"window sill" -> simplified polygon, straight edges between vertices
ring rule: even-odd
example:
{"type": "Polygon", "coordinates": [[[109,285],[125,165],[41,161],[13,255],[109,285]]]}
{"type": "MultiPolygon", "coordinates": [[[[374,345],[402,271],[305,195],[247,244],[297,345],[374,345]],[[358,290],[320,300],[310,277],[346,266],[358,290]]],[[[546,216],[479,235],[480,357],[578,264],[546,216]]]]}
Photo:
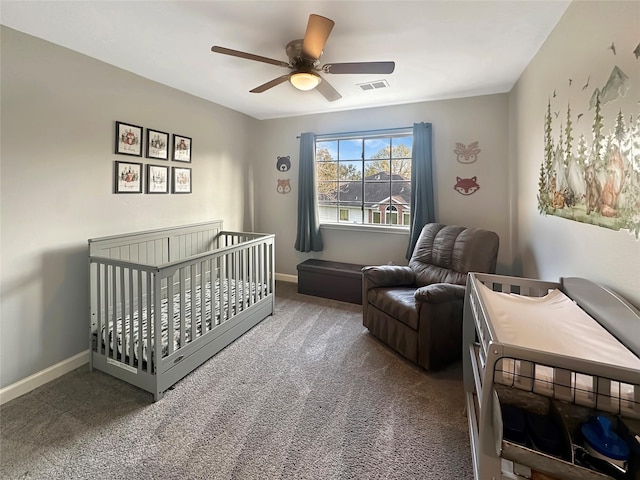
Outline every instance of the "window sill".
{"type": "Polygon", "coordinates": [[[359,224],[323,223],[319,225],[321,230],[341,230],[346,231],[369,232],[393,234],[409,235],[409,227],[397,227],[381,225],[359,224]]]}

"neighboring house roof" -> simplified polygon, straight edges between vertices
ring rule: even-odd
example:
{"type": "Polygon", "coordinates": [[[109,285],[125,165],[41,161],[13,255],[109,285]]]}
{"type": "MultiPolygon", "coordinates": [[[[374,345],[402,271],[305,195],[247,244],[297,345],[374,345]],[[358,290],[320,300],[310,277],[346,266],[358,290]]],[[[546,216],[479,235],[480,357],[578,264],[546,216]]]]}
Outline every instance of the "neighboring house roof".
{"type": "MultiPolygon", "coordinates": [[[[383,203],[389,203],[389,198],[392,198],[393,203],[410,204],[411,190],[410,180],[396,174],[391,175],[385,172],[381,172],[365,177],[365,206],[370,207],[383,203]],[[391,179],[391,192],[388,184],[391,179]]],[[[339,198],[339,202],[363,202],[362,181],[352,181],[350,182],[342,182],[340,187],[339,198]]],[[[319,195],[319,201],[332,201],[336,199],[336,192],[329,194],[323,194],[319,195]]]]}
{"type": "Polygon", "coordinates": [[[410,210],[410,202],[403,197],[395,196],[386,198],[372,205],[368,203],[367,204],[368,207],[377,207],[380,205],[384,205],[386,206],[390,204],[395,205],[405,205],[404,210],[405,212],[410,210]]]}

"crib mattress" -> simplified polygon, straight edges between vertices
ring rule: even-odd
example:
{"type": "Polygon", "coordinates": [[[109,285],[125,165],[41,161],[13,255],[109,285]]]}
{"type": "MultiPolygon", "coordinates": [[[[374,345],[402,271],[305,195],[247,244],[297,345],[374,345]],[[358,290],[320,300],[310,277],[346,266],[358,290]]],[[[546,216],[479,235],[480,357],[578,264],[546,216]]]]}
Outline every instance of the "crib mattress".
{"type": "Polygon", "coordinates": [[[479,283],[479,292],[482,297],[495,332],[496,340],[502,343],[541,351],[554,354],[565,355],[616,366],[640,370],[640,359],[623,345],[594,319],[585,312],[561,291],[556,289],[542,297],[530,297],[493,291],[484,285],[479,283]]]}
{"type": "MultiPolygon", "coordinates": [[[[185,291],[185,344],[202,335],[204,325],[204,333],[239,312],[249,297],[265,291],[266,285],[260,286],[254,283],[230,281],[225,280],[221,283],[217,279],[212,287],[211,282],[206,282],[203,296],[201,286],[197,286],[192,294],[191,290],[185,291]],[[214,292],[214,302],[211,301],[211,292],[214,292]],[[236,304],[240,307],[237,313],[236,304]]],[[[115,331],[112,320],[102,327],[102,342],[112,350],[116,347],[118,355],[128,355],[130,351],[129,346],[131,336],[133,337],[133,347],[134,363],[138,361],[138,345],[142,340],[142,359],[145,363],[149,359],[148,350],[149,321],[146,307],[140,310],[142,317],[141,328],[138,320],[139,311],[135,309],[133,318],[128,314],[123,318],[117,318],[115,331]],[[132,328],[133,335],[129,335],[132,328]],[[114,336],[116,341],[114,346],[114,336]]],[[[173,351],[178,350],[181,346],[181,323],[180,292],[173,294],[173,351]]],[[[163,298],[161,302],[162,348],[162,357],[166,356],[169,351],[169,333],[171,324],[169,322],[169,298],[163,298]]],[[[153,359],[154,339],[151,337],[151,347],[153,359]]],[[[151,323],[154,317],[152,306],[151,313],[151,323]]]]}

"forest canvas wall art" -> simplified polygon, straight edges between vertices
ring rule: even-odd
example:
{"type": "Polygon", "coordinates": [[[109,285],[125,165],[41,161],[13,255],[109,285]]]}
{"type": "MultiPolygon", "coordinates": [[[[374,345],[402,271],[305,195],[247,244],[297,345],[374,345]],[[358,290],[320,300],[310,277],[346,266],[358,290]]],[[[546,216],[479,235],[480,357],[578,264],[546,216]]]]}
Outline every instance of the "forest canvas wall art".
{"type": "Polygon", "coordinates": [[[626,230],[640,240],[640,46],[620,45],[617,50],[613,42],[609,48],[610,70],[601,71],[602,79],[595,74],[587,74],[585,78],[568,78],[565,85],[559,85],[549,96],[544,122],[544,157],[541,163],[538,181],[538,211],[544,215],[552,215],[616,230],[626,230]],[[619,66],[624,63],[628,68],[619,66]]]}

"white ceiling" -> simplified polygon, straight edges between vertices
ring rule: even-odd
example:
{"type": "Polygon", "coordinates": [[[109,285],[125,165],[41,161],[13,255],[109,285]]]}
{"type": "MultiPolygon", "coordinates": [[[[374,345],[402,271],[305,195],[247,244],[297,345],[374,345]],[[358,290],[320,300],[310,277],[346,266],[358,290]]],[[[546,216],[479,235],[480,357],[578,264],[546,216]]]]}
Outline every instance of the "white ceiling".
{"type": "Polygon", "coordinates": [[[0,23],[7,26],[79,52],[150,79],[260,119],[275,118],[325,112],[508,92],[564,13],[571,1],[457,1],[137,1],[2,1],[0,5],[0,23]],[[388,75],[323,75],[343,97],[330,103],[317,91],[301,92],[286,82],[260,94],[248,92],[253,88],[288,72],[286,68],[210,52],[213,44],[288,62],[285,50],[286,43],[303,37],[311,12],[335,20],[335,26],[326,44],[320,64],[345,62],[396,61],[395,71],[388,75]],[[362,91],[356,84],[385,79],[389,89],[362,91]]]}

